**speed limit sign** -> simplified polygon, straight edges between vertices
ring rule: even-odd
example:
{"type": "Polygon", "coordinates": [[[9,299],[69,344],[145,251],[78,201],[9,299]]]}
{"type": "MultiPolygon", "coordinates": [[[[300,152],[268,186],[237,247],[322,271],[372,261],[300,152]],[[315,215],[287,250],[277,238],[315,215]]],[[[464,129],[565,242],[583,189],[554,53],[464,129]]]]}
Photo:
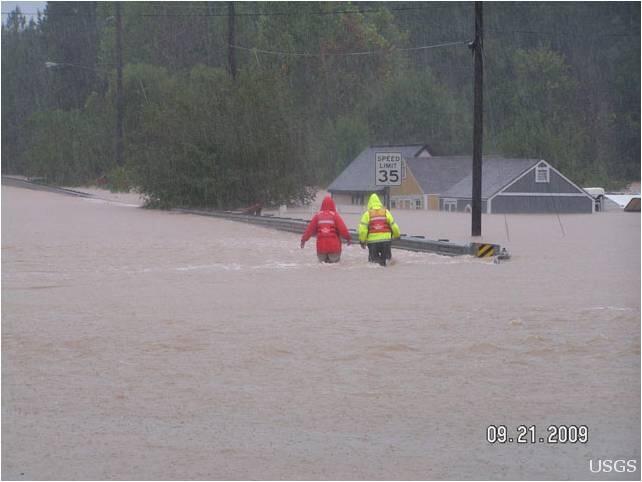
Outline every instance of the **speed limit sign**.
{"type": "Polygon", "coordinates": [[[400,186],[402,181],[402,157],[401,153],[377,152],[379,153],[375,153],[375,186],[400,186]]]}

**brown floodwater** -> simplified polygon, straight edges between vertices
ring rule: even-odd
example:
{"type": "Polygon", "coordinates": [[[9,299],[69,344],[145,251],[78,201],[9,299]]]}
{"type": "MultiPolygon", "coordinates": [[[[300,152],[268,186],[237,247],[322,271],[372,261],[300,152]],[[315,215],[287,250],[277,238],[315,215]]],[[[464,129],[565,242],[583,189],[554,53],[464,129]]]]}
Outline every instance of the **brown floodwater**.
{"type": "MultiPolygon", "coordinates": [[[[484,239],[509,247],[513,259],[500,264],[468,257],[452,258],[394,250],[391,267],[372,266],[358,245],[346,248],[339,265],[320,265],[316,259],[313,240],[301,251],[297,235],[218,219],[142,209],[126,195],[114,200],[84,199],[3,186],[2,195],[2,479],[640,479],[640,215],[621,212],[586,215],[484,216],[484,239]],[[587,425],[589,443],[488,443],[485,436],[489,425],[505,425],[516,438],[518,425],[536,426],[537,437],[546,437],[548,425],[587,425]],[[591,473],[599,460],[636,460],[637,472],[591,473]]],[[[403,232],[468,243],[469,215],[418,211],[393,211],[403,232]]],[[[350,227],[356,227],[359,212],[346,207],[343,212],[350,227]]]]}

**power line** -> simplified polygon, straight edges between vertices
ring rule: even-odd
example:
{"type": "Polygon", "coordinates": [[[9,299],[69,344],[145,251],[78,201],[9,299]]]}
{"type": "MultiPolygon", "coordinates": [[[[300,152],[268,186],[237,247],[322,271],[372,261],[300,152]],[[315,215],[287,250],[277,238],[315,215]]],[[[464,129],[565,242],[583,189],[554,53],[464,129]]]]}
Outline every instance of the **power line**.
{"type": "Polygon", "coordinates": [[[286,51],[268,50],[237,45],[231,45],[232,48],[253,52],[267,54],[300,57],[312,57],[335,56],[358,56],[373,55],[392,52],[425,50],[442,47],[458,45],[468,45],[469,41],[455,41],[431,45],[403,48],[392,47],[388,49],[384,49],[368,51],[346,52],[330,52],[322,54],[318,53],[304,52],[286,51]]]}

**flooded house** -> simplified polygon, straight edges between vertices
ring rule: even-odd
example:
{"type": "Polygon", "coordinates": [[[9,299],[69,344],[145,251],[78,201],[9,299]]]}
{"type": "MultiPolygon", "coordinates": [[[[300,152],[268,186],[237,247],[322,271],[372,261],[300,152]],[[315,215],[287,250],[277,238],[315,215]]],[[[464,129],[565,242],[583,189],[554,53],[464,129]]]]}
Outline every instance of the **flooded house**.
{"type": "MultiPolygon", "coordinates": [[[[374,167],[376,153],[400,153],[403,160],[401,185],[390,187],[390,206],[397,209],[421,209],[460,212],[470,211],[472,204],[472,158],[468,156],[433,156],[428,145],[424,144],[371,146],[363,150],[327,188],[337,204],[351,204],[362,205],[372,191],[386,197],[385,188],[376,185],[374,167]]],[[[484,156],[482,170],[482,213],[594,213],[595,209],[593,197],[545,160],[505,158],[498,156],[484,156]]]]}

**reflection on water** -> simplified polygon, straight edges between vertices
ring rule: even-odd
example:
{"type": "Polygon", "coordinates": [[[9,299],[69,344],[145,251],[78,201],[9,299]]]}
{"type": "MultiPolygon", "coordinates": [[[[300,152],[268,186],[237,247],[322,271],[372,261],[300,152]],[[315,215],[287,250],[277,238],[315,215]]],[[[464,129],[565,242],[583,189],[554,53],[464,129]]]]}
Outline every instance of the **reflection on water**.
{"type": "MultiPolygon", "coordinates": [[[[562,217],[566,235],[561,237],[558,220],[543,216],[509,216],[511,242],[505,239],[504,217],[484,217],[485,239],[509,246],[514,259],[498,265],[469,257],[454,258],[393,250],[393,264],[385,268],[367,263],[367,253],[357,245],[344,248],[341,264],[318,264],[312,241],[301,251],[296,235],[217,219],[138,209],[122,203],[96,202],[13,188],[2,188],[3,472],[6,478],[137,478],[159,479],[266,478],[418,479],[431,478],[592,478],[587,461],[592,457],[639,458],[640,302],[640,216],[620,213],[562,217]],[[589,446],[497,447],[484,442],[488,424],[536,424],[541,431],[548,424],[588,424],[592,438],[589,446]]],[[[394,212],[404,232],[468,242],[466,216],[422,212],[394,212]]],[[[356,227],[358,214],[347,214],[346,221],[356,227]]]]}

